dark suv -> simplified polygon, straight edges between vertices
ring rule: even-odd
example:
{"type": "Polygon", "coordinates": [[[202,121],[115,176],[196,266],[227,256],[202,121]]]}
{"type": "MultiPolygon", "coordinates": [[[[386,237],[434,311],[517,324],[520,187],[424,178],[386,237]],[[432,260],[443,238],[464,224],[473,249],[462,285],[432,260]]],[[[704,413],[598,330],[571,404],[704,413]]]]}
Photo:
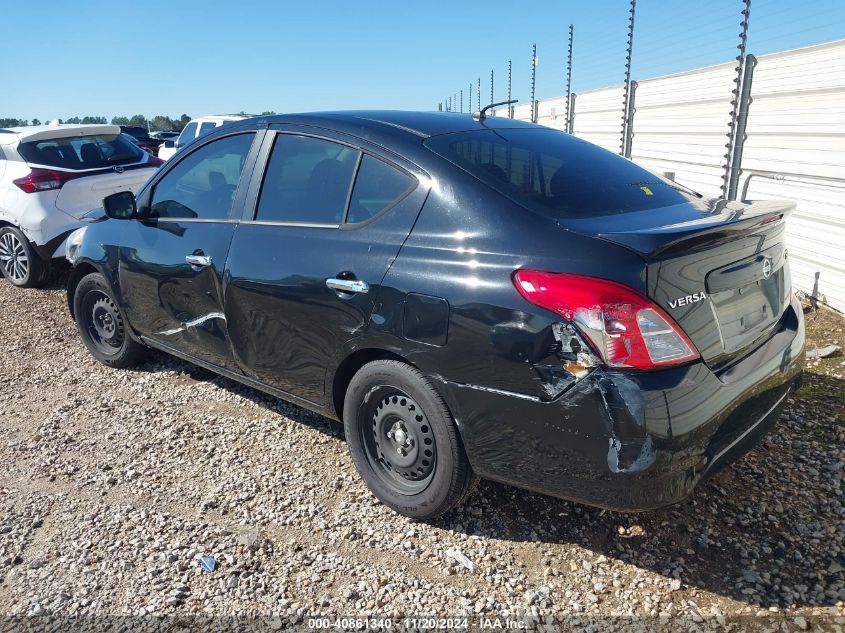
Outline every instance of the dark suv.
{"type": "Polygon", "coordinates": [[[120,131],[132,137],[139,146],[151,154],[155,156],[158,149],[164,141],[151,137],[147,129],[140,126],[136,126],[120,125],[120,131]]]}
{"type": "Polygon", "coordinates": [[[106,365],[124,368],[140,361],[146,347],[157,348],[343,422],[354,465],[376,496],[401,514],[429,519],[460,503],[479,476],[598,506],[623,510],[651,509],[683,499],[701,479],[746,451],[775,421],[802,371],[804,340],[802,313],[792,295],[783,229],[792,204],[707,199],[569,134],[513,120],[444,113],[355,112],[263,117],[232,124],[190,144],[155,175],[137,195],[118,193],[104,200],[105,211],[70,239],[69,257],[75,264],[68,288],[69,306],[88,350],[106,365]]]}

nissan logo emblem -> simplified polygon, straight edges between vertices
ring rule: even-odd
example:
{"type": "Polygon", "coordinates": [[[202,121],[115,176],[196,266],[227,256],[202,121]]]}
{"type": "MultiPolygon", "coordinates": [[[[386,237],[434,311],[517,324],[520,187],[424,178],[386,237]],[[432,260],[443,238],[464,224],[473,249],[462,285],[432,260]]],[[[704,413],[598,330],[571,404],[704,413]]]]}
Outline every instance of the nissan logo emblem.
{"type": "Polygon", "coordinates": [[[768,279],[772,272],[772,261],[768,258],[764,258],[762,266],[762,270],[764,279],[768,279]]]}

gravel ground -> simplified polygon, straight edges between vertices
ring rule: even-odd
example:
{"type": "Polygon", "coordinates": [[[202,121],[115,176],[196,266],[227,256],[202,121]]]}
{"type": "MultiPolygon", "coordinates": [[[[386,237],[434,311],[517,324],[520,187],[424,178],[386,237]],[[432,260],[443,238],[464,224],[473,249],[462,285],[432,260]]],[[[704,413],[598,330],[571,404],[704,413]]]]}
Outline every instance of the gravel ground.
{"type": "MultiPolygon", "coordinates": [[[[18,290],[0,282],[0,414],[4,425],[0,452],[0,612],[8,618],[33,615],[80,616],[79,622],[110,616],[184,616],[163,622],[186,624],[188,616],[252,618],[269,629],[307,627],[310,617],[388,617],[401,625],[404,617],[465,617],[471,629],[515,619],[530,628],[583,624],[598,630],[633,627],[694,629],[845,630],[845,385],[842,353],[810,364],[806,382],[775,431],[748,456],[704,484],[686,502],[661,511],[632,515],[602,511],[484,481],[464,506],[433,524],[414,523],[378,504],[357,477],[339,429],[327,419],[158,353],[136,371],[113,371],[94,362],[81,343],[66,310],[62,278],[45,290],[18,290]],[[198,561],[213,556],[217,568],[205,573],[198,561]]],[[[828,310],[807,315],[811,347],[845,343],[845,321],[828,310]]]]}

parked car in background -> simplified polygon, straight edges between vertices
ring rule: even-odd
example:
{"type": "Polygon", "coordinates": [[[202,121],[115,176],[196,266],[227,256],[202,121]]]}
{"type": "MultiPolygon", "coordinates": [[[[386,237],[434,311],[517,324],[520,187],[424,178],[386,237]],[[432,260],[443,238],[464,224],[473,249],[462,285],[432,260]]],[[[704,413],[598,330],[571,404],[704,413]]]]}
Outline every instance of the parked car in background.
{"type": "Polygon", "coordinates": [[[153,131],[155,132],[150,132],[150,136],[155,139],[161,141],[162,143],[167,140],[173,140],[179,137],[179,131],[153,131]]]}
{"type": "Polygon", "coordinates": [[[23,287],[35,287],[44,282],[52,259],[64,255],[63,243],[67,236],[80,225],[80,217],[101,205],[103,197],[118,191],[137,191],[163,162],[142,150],[112,125],[41,125],[0,130],[0,271],[11,284],[23,287]]]}
{"type": "Polygon", "coordinates": [[[167,160],[176,153],[176,151],[196,139],[206,135],[221,126],[246,119],[254,115],[210,115],[193,119],[185,126],[176,140],[165,140],[158,151],[158,157],[163,160],[167,160]]]}
{"type": "Polygon", "coordinates": [[[409,516],[427,520],[461,503],[477,476],[615,510],[645,510],[680,501],[702,480],[743,454],[774,424],[801,377],[804,354],[803,311],[792,294],[784,232],[793,202],[733,202],[703,197],[566,132],[508,119],[447,113],[359,112],[260,117],[219,129],[182,150],[135,195],[125,191],[105,198],[105,216],[74,233],[67,301],[81,337],[93,356],[112,368],[137,364],[148,345],[343,422],[351,455],[360,475],[380,501],[409,516]]]}
{"type": "Polygon", "coordinates": [[[122,125],[120,127],[121,131],[133,138],[138,146],[155,156],[163,141],[157,139],[151,136],[146,127],[122,125]]]}

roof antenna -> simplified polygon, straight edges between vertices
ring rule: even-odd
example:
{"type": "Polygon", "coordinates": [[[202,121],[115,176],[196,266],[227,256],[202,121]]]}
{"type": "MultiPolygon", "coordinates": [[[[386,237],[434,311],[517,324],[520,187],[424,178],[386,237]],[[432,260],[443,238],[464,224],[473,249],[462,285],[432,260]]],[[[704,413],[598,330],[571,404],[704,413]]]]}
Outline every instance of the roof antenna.
{"type": "Polygon", "coordinates": [[[509,100],[490,104],[481,109],[480,111],[473,113],[472,118],[478,121],[484,121],[487,116],[486,112],[492,108],[504,105],[509,105],[513,104],[518,103],[518,100],[509,100]]]}

